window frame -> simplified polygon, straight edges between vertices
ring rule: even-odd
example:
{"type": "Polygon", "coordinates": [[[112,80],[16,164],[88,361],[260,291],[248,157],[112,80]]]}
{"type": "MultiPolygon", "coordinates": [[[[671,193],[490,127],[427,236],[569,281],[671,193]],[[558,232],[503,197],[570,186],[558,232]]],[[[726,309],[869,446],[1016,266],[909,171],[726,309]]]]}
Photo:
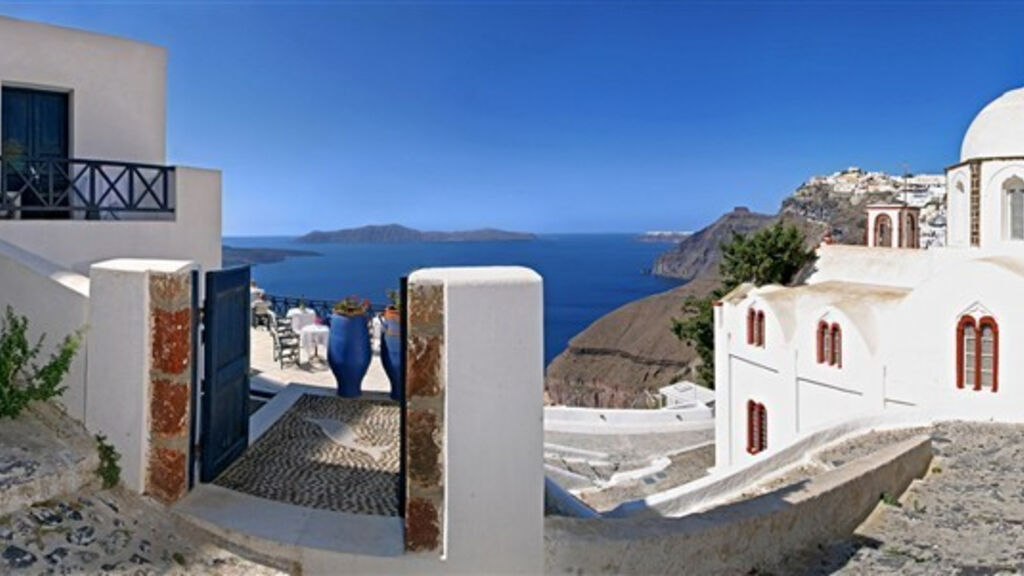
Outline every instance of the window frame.
{"type": "Polygon", "coordinates": [[[972,314],[965,314],[958,319],[956,333],[956,385],[958,389],[971,389],[975,391],[980,391],[989,386],[982,386],[984,337],[985,329],[990,330],[992,347],[991,356],[991,392],[997,392],[999,381],[999,329],[997,320],[990,314],[977,319],[972,314]],[[966,340],[968,327],[972,339],[969,350],[966,340]],[[971,381],[968,381],[967,375],[971,375],[971,381]]]}
{"type": "Polygon", "coordinates": [[[842,330],[839,324],[834,322],[830,327],[828,336],[831,341],[831,356],[829,360],[829,364],[838,368],[842,369],[842,330]]]}
{"type": "Polygon", "coordinates": [[[767,417],[767,412],[763,403],[756,402],[752,399],[748,399],[747,406],[747,452],[752,455],[762,452],[767,449],[768,428],[767,417]]]}

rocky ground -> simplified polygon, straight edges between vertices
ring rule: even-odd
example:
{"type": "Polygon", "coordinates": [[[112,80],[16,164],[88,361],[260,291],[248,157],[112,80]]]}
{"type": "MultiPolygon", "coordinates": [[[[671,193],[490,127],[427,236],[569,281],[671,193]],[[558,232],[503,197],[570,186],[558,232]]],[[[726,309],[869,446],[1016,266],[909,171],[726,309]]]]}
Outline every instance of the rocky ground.
{"type": "Polygon", "coordinates": [[[260,575],[281,574],[278,570],[242,558],[182,522],[166,508],[122,489],[102,490],[95,471],[99,463],[95,442],[80,425],[63,416],[55,407],[40,403],[13,420],[0,420],[0,574],[29,575],[129,574],[134,575],[163,574],[260,575]]]}
{"type": "Polygon", "coordinates": [[[219,546],[174,518],[163,508],[120,490],[106,491],[88,490],[37,504],[0,519],[0,574],[25,575],[117,574],[132,575],[261,575],[284,574],[278,570],[249,561],[219,546]]]}
{"type": "Polygon", "coordinates": [[[824,549],[793,557],[789,563],[774,572],[780,574],[964,574],[976,575],[1019,574],[1024,572],[1024,463],[1024,426],[980,423],[942,423],[932,429],[935,456],[928,475],[911,486],[898,501],[884,502],[858,529],[854,537],[824,549]]]}

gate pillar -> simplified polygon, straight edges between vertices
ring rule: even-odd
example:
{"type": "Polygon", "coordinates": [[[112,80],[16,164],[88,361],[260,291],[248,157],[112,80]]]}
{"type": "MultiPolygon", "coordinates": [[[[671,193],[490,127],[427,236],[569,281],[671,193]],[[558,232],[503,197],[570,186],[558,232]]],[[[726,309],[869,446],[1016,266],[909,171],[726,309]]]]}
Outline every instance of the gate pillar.
{"type": "Polygon", "coordinates": [[[94,264],[91,269],[87,381],[91,383],[86,400],[86,424],[89,429],[103,434],[121,456],[122,480],[126,487],[169,504],[183,496],[187,489],[193,355],[192,261],[119,259],[94,264]]]}

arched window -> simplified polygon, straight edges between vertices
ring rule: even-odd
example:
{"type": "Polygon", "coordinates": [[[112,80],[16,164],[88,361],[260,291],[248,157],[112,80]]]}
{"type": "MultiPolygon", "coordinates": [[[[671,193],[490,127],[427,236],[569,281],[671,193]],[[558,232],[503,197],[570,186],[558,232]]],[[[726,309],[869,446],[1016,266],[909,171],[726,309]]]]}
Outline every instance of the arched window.
{"type": "Polygon", "coordinates": [[[832,345],[830,335],[830,330],[829,326],[825,321],[821,321],[818,325],[817,334],[817,363],[822,364],[827,363],[832,356],[832,345]]]}
{"type": "Polygon", "coordinates": [[[999,345],[998,324],[992,316],[986,316],[976,321],[974,316],[966,315],[959,320],[957,328],[957,387],[978,390],[985,388],[995,392],[998,388],[998,369],[999,345]]]}
{"type": "Polygon", "coordinates": [[[886,214],[879,214],[875,220],[874,246],[883,247],[892,247],[892,238],[893,228],[891,218],[886,214]]]}
{"type": "Polygon", "coordinates": [[[758,346],[763,348],[765,345],[765,316],[763,311],[758,311],[756,318],[756,333],[755,344],[758,346]]]}
{"type": "Polygon", "coordinates": [[[837,323],[833,323],[830,330],[831,348],[832,355],[829,363],[839,368],[842,368],[842,332],[840,327],[837,323]]]}
{"type": "Polygon", "coordinates": [[[1005,200],[1004,205],[1006,238],[1016,240],[1024,240],[1024,180],[1015,176],[1006,181],[1003,186],[1005,200]]]}
{"type": "Polygon", "coordinates": [[[755,334],[756,312],[753,308],[749,308],[747,315],[747,344],[753,345],[755,342],[755,334]]]}
{"type": "Polygon", "coordinates": [[[763,404],[748,399],[747,408],[747,451],[751,454],[757,454],[767,448],[767,414],[766,409],[763,404]]]}
{"type": "Polygon", "coordinates": [[[979,324],[979,347],[978,388],[988,388],[995,392],[998,387],[998,327],[994,318],[987,316],[980,319],[979,324]]]}
{"type": "Polygon", "coordinates": [[[906,248],[919,248],[919,236],[917,218],[913,213],[907,215],[907,237],[906,248]]]}

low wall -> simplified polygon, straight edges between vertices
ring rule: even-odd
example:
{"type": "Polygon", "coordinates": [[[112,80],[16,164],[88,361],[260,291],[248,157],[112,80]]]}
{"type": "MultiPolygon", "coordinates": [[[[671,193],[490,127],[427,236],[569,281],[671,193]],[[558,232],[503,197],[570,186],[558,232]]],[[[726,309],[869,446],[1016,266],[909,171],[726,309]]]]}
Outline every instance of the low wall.
{"type": "Polygon", "coordinates": [[[204,270],[219,269],[221,264],[221,172],[176,166],[171,176],[171,188],[176,204],[175,219],[138,221],[128,220],[0,220],[0,239],[78,273],[87,274],[91,264],[108,259],[125,258],[181,259],[199,262],[204,270]]]}
{"type": "Polygon", "coordinates": [[[904,411],[851,419],[839,424],[825,426],[809,433],[797,442],[769,454],[744,466],[717,471],[713,469],[709,476],[651,495],[646,498],[623,503],[614,509],[605,513],[604,517],[619,518],[638,516],[658,517],[665,516],[677,517],[718,504],[741,493],[754,483],[783,471],[806,460],[808,454],[828,445],[875,430],[893,429],[932,425],[935,418],[920,411],[904,411]]]}
{"type": "MultiPolygon", "coordinates": [[[[44,358],[50,354],[65,336],[86,327],[88,321],[90,282],[88,278],[6,242],[0,241],[0,315],[9,304],[18,314],[29,319],[29,337],[32,342],[45,333],[47,337],[43,351],[44,358]]],[[[84,340],[64,382],[68,388],[61,399],[70,416],[84,422],[86,390],[86,344],[84,340]]]]}
{"type": "Polygon", "coordinates": [[[676,408],[647,410],[639,409],[609,409],[554,406],[544,407],[544,430],[548,432],[557,432],[591,434],[642,434],[710,429],[714,427],[713,412],[704,405],[688,409],[676,408]]]}
{"type": "Polygon", "coordinates": [[[755,498],[681,518],[593,519],[549,517],[546,522],[545,545],[546,573],[629,573],[644,574],[667,573],[745,573],[770,569],[789,554],[846,538],[877,506],[882,494],[900,495],[913,480],[925,475],[932,458],[931,440],[925,436],[918,436],[890,446],[801,483],[755,498]]]}

